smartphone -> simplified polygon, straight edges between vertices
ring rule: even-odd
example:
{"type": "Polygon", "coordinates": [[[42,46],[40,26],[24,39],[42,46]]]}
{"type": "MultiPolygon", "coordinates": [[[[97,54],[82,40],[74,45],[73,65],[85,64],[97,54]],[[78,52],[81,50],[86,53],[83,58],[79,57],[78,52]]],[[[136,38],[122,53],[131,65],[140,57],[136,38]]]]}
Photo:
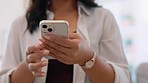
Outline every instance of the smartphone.
{"type": "Polygon", "coordinates": [[[51,34],[57,36],[61,36],[65,38],[68,38],[69,25],[68,21],[64,20],[42,20],[39,25],[41,29],[41,36],[44,36],[42,37],[49,35],[47,34],[51,34]]]}
{"type": "MultiPolygon", "coordinates": [[[[61,36],[65,38],[68,38],[69,25],[68,21],[64,20],[44,20],[40,21],[40,22],[39,26],[41,30],[41,36],[46,37],[50,35],[48,34],[51,34],[57,36],[61,36]]],[[[45,57],[45,58],[50,59],[54,59],[54,58],[48,55],[46,56],[45,57]]]]}

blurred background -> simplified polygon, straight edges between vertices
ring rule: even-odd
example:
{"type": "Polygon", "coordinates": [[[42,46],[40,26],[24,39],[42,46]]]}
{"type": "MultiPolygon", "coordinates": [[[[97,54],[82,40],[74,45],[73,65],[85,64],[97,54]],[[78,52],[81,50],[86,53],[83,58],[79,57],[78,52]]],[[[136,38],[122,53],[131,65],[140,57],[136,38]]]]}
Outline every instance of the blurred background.
{"type": "MultiPolygon", "coordinates": [[[[125,53],[129,63],[129,68],[131,75],[131,79],[132,79],[131,83],[148,83],[148,81],[144,82],[148,77],[148,74],[146,68],[148,69],[148,51],[147,53],[148,45],[148,4],[148,0],[96,0],[97,3],[105,8],[109,9],[114,15],[119,25],[120,30],[123,38],[123,41],[125,53]],[[145,64],[143,66],[143,63],[147,63],[145,64]]],[[[0,17],[0,64],[4,53],[4,47],[6,43],[6,38],[8,34],[11,24],[15,18],[25,13],[25,11],[27,7],[28,0],[0,0],[0,12],[1,10],[0,17]]]]}

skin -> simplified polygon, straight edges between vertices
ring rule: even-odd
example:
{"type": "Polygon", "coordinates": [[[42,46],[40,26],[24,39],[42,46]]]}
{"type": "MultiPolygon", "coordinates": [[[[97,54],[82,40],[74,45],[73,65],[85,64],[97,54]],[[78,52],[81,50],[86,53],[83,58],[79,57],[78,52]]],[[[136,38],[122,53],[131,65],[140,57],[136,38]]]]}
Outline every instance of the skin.
{"type": "MultiPolygon", "coordinates": [[[[66,64],[77,64],[84,65],[84,63],[92,58],[94,53],[92,49],[88,45],[86,41],[82,39],[79,35],[75,33],[70,33],[76,30],[78,17],[78,12],[76,4],[76,0],[52,0],[52,4],[51,7],[48,8],[55,13],[55,18],[53,19],[63,19],[68,20],[70,24],[70,28],[69,39],[61,38],[63,37],[58,37],[53,35],[49,35],[45,37],[41,37],[39,40],[41,41],[38,44],[28,47],[28,49],[26,53],[27,59],[26,57],[26,61],[22,61],[19,65],[14,71],[11,76],[11,83],[31,83],[34,81],[35,77],[43,77],[46,75],[45,74],[42,70],[41,72],[42,67],[47,66],[48,62],[47,61],[43,61],[41,60],[45,55],[49,54],[53,57],[62,62],[66,64]],[[22,77],[26,77],[24,78],[22,80],[22,77]]],[[[84,69],[82,68],[84,71],[88,76],[93,83],[114,83],[114,79],[115,75],[114,71],[111,65],[106,63],[101,56],[97,56],[95,64],[92,68],[88,69],[84,69]]]]}

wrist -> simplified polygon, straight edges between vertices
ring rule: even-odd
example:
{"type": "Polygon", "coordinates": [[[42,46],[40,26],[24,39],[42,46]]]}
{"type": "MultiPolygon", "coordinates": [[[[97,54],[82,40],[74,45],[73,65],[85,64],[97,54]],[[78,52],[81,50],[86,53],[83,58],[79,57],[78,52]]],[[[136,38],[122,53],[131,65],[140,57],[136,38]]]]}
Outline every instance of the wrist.
{"type": "Polygon", "coordinates": [[[32,74],[32,70],[31,72],[28,66],[28,62],[27,61],[23,61],[23,64],[26,70],[32,74]]]}
{"type": "Polygon", "coordinates": [[[92,58],[88,60],[82,65],[80,65],[81,67],[85,69],[89,69],[93,67],[95,64],[96,57],[96,53],[94,52],[92,57],[90,57],[92,58]]]}
{"type": "Polygon", "coordinates": [[[12,73],[10,78],[11,82],[12,83],[23,83],[21,82],[26,83],[33,83],[33,82],[35,78],[27,67],[25,61],[24,61],[20,63],[17,67],[12,73]],[[24,78],[22,80],[22,77],[26,77],[24,78]]]}
{"type": "Polygon", "coordinates": [[[79,64],[80,66],[84,66],[87,61],[91,60],[91,59],[93,56],[94,52],[92,51],[90,52],[86,55],[83,56],[81,62],[79,64]]]}
{"type": "Polygon", "coordinates": [[[28,72],[29,77],[30,75],[33,80],[35,79],[35,78],[32,72],[29,68],[28,66],[28,62],[27,61],[23,61],[23,64],[25,68],[26,72],[27,74],[28,72]]]}

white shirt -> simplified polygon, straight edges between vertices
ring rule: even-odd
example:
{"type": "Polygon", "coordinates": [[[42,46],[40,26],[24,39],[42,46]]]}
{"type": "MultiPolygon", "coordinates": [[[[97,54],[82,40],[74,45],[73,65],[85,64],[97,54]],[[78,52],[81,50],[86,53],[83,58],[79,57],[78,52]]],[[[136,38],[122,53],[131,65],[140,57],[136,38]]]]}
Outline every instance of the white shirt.
{"type": "MultiPolygon", "coordinates": [[[[108,64],[111,64],[115,72],[115,82],[113,83],[130,83],[130,78],[128,68],[128,66],[125,55],[123,50],[121,37],[118,26],[112,14],[109,10],[102,8],[88,8],[82,3],[78,1],[78,8],[79,16],[78,20],[77,33],[83,37],[89,43],[91,47],[97,54],[98,55],[104,57],[104,58],[108,64]]],[[[40,29],[39,29],[31,35],[27,29],[26,33],[25,31],[27,27],[27,22],[25,16],[25,15],[16,19],[12,25],[12,26],[10,30],[9,36],[6,49],[5,55],[2,62],[2,66],[0,68],[0,83],[10,83],[10,79],[9,77],[13,71],[22,61],[26,59],[26,55],[25,54],[27,47],[37,43],[39,42],[40,34],[40,29]]],[[[75,64],[74,66],[73,83],[91,83],[89,79],[85,73],[78,64],[75,64]]],[[[44,77],[39,77],[35,79],[34,83],[45,83],[46,76],[44,77]]],[[[47,15],[48,13],[48,19],[52,19],[54,18],[54,14],[48,10],[47,15]]],[[[44,67],[42,71],[47,72],[47,67],[44,67]]]]}

